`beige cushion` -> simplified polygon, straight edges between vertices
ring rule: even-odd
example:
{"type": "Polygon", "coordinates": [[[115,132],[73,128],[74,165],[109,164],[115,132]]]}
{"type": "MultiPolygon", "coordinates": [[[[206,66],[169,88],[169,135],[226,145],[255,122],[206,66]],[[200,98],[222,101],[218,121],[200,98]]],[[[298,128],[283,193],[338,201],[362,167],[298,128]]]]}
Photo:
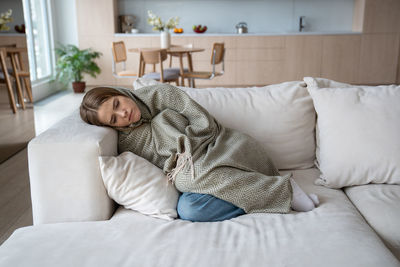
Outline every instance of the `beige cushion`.
{"type": "MultiPolygon", "coordinates": [[[[344,85],[347,87],[331,88],[321,88],[314,86],[307,87],[313,100],[318,119],[317,124],[317,155],[318,165],[322,173],[317,183],[334,188],[371,183],[379,183],[400,184],[400,176],[400,86],[356,86],[344,85]]],[[[321,85],[342,86],[332,81],[329,85],[325,82],[321,85]]]]}
{"type": "Polygon", "coordinates": [[[192,98],[204,107],[219,121],[225,126],[231,128],[236,129],[249,135],[256,139],[269,153],[270,157],[279,169],[302,169],[314,166],[315,152],[315,114],[311,99],[303,83],[294,81],[262,87],[242,88],[226,88],[184,89],[192,98]]]}
{"type": "Polygon", "coordinates": [[[316,89],[317,88],[326,88],[351,87],[352,85],[350,84],[339,82],[324,78],[304,77],[304,79],[303,79],[306,83],[307,84],[307,88],[312,88],[316,89]]]}
{"type": "Polygon", "coordinates": [[[130,152],[125,152],[116,157],[99,157],[102,176],[108,195],[118,203],[128,209],[134,210],[146,215],[167,220],[171,220],[177,217],[176,207],[179,195],[178,191],[174,187],[160,169],[144,159],[130,152]]]}
{"type": "MultiPolygon", "coordinates": [[[[173,72],[165,71],[164,70],[163,75],[164,80],[168,81],[171,80],[175,80],[179,79],[179,72],[173,72]]],[[[149,73],[142,76],[146,79],[160,80],[161,78],[160,73],[158,72],[153,72],[149,73]]]]}
{"type": "Polygon", "coordinates": [[[386,185],[368,184],[370,185],[356,186],[345,188],[345,192],[352,202],[357,208],[369,224],[378,234],[382,239],[386,245],[400,261],[400,185],[386,185]]]}

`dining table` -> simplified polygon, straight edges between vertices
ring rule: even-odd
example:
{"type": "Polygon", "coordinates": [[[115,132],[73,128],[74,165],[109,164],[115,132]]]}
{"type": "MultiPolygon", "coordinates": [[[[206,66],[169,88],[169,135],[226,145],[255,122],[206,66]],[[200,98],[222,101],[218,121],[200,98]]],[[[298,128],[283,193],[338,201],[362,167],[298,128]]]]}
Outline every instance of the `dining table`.
{"type": "MultiPolygon", "coordinates": [[[[188,64],[188,71],[192,73],[193,69],[192,53],[201,52],[205,51],[205,49],[203,48],[186,47],[184,46],[172,45],[168,48],[166,48],[166,51],[168,55],[175,56],[179,58],[180,72],[181,77],[184,77],[184,68],[183,57],[187,56],[188,64]]],[[[134,53],[138,53],[141,51],[158,49],[162,49],[159,47],[145,47],[141,48],[132,48],[128,49],[128,52],[134,53]]],[[[184,79],[182,79],[181,85],[184,86],[184,79]]]]}

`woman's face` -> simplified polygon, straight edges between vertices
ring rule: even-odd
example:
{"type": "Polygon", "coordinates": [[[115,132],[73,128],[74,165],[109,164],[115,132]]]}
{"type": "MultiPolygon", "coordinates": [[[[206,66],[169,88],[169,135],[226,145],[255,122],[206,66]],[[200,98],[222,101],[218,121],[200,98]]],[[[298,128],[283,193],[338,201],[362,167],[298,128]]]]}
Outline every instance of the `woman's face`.
{"type": "Polygon", "coordinates": [[[105,125],[116,127],[124,127],[136,122],[140,120],[141,116],[141,112],[135,102],[130,98],[123,96],[114,96],[109,98],[103,103],[99,107],[97,112],[99,121],[105,125]]]}

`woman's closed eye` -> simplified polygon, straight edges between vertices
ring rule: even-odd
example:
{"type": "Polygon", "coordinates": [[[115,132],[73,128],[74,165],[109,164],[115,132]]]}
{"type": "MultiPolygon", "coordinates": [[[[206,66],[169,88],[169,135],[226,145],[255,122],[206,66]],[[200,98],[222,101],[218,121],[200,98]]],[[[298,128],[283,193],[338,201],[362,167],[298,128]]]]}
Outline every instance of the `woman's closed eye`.
{"type": "MultiPolygon", "coordinates": [[[[117,109],[119,106],[119,100],[116,98],[114,98],[113,103],[113,111],[117,110],[117,109]]],[[[117,117],[113,114],[110,119],[110,125],[114,125],[117,121],[117,117]]]]}
{"type": "Polygon", "coordinates": [[[119,106],[119,100],[116,98],[114,98],[113,105],[113,110],[116,110],[119,106]]]}
{"type": "Polygon", "coordinates": [[[110,125],[114,125],[116,123],[116,119],[117,120],[115,115],[113,114],[110,119],[109,123],[110,125]]]}

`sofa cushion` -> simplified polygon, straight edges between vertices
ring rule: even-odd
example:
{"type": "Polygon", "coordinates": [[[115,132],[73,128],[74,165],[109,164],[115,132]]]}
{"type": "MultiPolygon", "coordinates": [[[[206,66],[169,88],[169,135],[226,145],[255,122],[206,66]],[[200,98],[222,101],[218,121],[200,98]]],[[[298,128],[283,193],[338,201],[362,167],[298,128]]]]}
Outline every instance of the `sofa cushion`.
{"type": "Polygon", "coordinates": [[[119,209],[110,221],[98,222],[66,223],[20,228],[0,247],[0,266],[140,266],[144,267],[151,266],[207,266],[211,267],[230,266],[234,267],[239,266],[325,266],[355,266],[370,267],[381,266],[390,267],[399,266],[399,262],[365,221],[342,191],[314,185],[313,182],[320,173],[317,169],[294,171],[294,178],[308,193],[313,192],[319,195],[321,204],[311,212],[284,214],[248,214],[227,221],[206,223],[196,223],[180,220],[169,221],[154,219],[131,210],[119,209]]]}
{"type": "Polygon", "coordinates": [[[371,227],[375,230],[395,256],[400,260],[400,233],[399,229],[400,225],[400,185],[386,185],[368,184],[370,185],[356,186],[345,188],[345,192],[349,198],[361,213],[371,227]]]}
{"type": "Polygon", "coordinates": [[[287,82],[263,87],[243,88],[218,88],[196,89],[184,88],[185,91],[196,101],[204,107],[219,121],[225,126],[231,128],[241,131],[253,137],[270,153],[270,157],[279,169],[300,169],[309,168],[314,165],[315,153],[315,137],[314,133],[315,125],[315,113],[313,108],[312,101],[307,91],[302,82],[287,82]]]}
{"type": "Polygon", "coordinates": [[[322,173],[317,183],[334,188],[371,183],[381,183],[400,184],[400,104],[400,86],[390,85],[392,86],[360,86],[329,88],[308,87],[308,89],[312,97],[318,118],[317,123],[317,155],[318,165],[322,173]]]}
{"type": "Polygon", "coordinates": [[[304,79],[303,79],[307,86],[307,88],[311,88],[315,89],[322,88],[339,88],[352,87],[352,85],[351,84],[339,82],[332,80],[324,78],[304,77],[304,79]]]}
{"type": "Polygon", "coordinates": [[[177,217],[176,207],[178,202],[179,194],[176,189],[160,169],[145,159],[130,152],[124,152],[116,157],[110,156],[99,157],[102,176],[108,195],[119,204],[124,206],[125,208],[135,210],[144,214],[161,219],[172,220],[177,217]]]}

